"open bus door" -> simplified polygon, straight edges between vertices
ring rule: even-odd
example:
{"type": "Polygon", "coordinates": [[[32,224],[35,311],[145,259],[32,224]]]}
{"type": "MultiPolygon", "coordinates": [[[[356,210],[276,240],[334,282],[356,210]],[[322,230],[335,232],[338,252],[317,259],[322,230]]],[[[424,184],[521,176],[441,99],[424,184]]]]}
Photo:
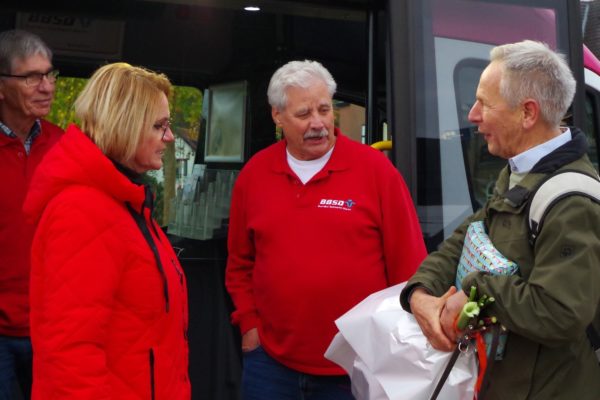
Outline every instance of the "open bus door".
{"type": "MultiPolygon", "coordinates": [[[[289,60],[317,59],[330,70],[338,84],[338,101],[343,102],[339,120],[355,106],[364,106],[368,83],[378,80],[374,73],[367,80],[367,18],[373,7],[381,13],[381,3],[368,0],[336,0],[324,2],[309,0],[260,0],[261,12],[245,11],[243,0],[99,0],[73,1],[3,0],[0,9],[0,30],[19,28],[38,33],[54,51],[53,63],[61,72],[51,120],[64,127],[72,121],[71,104],[93,71],[105,63],[123,61],[165,73],[176,86],[170,103],[175,143],[166,150],[163,170],[150,177],[163,211],[157,217],[175,247],[188,280],[189,316],[190,377],[193,400],[234,400],[239,398],[241,371],[239,332],[230,322],[231,304],[223,283],[226,258],[228,192],[237,172],[252,155],[276,141],[276,130],[271,117],[266,91],[270,77],[277,68],[289,60]]],[[[360,125],[356,137],[361,140],[360,125]]]]}

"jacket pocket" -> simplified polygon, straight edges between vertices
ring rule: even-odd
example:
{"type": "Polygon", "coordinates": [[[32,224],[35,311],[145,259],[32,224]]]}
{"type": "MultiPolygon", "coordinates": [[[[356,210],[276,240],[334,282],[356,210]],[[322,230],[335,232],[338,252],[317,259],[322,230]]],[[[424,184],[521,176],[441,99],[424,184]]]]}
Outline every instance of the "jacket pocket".
{"type": "Polygon", "coordinates": [[[152,348],[150,348],[149,351],[149,366],[150,378],[150,382],[151,400],[155,400],[155,363],[154,352],[152,348]]]}

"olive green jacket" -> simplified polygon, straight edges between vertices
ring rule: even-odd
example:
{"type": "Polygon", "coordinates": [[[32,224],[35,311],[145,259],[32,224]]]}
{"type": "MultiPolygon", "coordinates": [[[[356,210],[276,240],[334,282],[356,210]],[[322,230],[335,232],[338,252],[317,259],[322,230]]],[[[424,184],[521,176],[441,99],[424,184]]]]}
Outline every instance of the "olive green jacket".
{"type": "Polygon", "coordinates": [[[504,399],[508,400],[539,399],[600,400],[600,368],[584,331],[593,319],[600,303],[600,205],[583,196],[569,196],[558,202],[547,214],[542,230],[533,247],[529,243],[527,223],[527,199],[543,178],[559,169],[577,170],[592,175],[597,173],[585,153],[585,137],[580,131],[572,128],[573,140],[542,159],[518,185],[508,191],[509,171],[508,166],[501,171],[493,195],[483,208],[470,217],[441,245],[440,249],[427,257],[401,294],[401,301],[404,308],[409,311],[408,297],[414,287],[423,286],[436,296],[440,296],[453,284],[466,230],[470,222],[484,220],[493,244],[505,256],[518,264],[519,272],[512,276],[497,276],[476,272],[467,275],[462,282],[463,288],[477,287],[479,293],[492,296],[497,300],[488,309],[509,331],[504,358],[493,365],[490,377],[490,385],[484,400],[504,399]]]}

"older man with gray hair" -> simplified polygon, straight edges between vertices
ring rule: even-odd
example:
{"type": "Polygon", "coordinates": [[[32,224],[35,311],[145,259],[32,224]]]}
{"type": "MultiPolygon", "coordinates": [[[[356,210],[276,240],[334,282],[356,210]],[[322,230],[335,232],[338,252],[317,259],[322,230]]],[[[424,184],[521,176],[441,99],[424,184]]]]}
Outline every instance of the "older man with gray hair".
{"type": "Polygon", "coordinates": [[[49,113],[53,99],[58,72],[52,65],[52,52],[38,36],[21,30],[13,30],[0,33],[0,264],[0,400],[29,398],[31,387],[32,351],[29,336],[29,288],[30,248],[35,228],[27,222],[22,212],[22,204],[28,189],[30,180],[38,164],[46,153],[62,135],[62,129],[42,119],[49,113]]]}
{"type": "Polygon", "coordinates": [[[481,296],[495,299],[484,310],[488,318],[479,318],[489,332],[499,331],[494,321],[499,321],[505,334],[497,340],[488,340],[488,351],[479,350],[479,355],[489,361],[486,377],[480,380],[479,399],[597,399],[600,394],[600,367],[586,335],[586,328],[593,320],[600,301],[600,205],[586,196],[572,195],[562,198],[548,210],[541,232],[532,240],[528,230],[529,198],[545,179],[565,171],[573,171],[597,178],[597,172],[586,154],[588,148],[585,136],[579,129],[560,126],[575,93],[575,80],[563,56],[541,43],[527,40],[494,48],[491,53],[491,62],[482,73],[469,118],[485,139],[490,153],[508,160],[508,165],[500,172],[493,195],[482,208],[466,220],[442,245],[439,250],[429,255],[401,293],[402,306],[413,313],[423,332],[435,349],[451,351],[463,333],[455,323],[474,286],[481,296]],[[485,263],[492,259],[500,265],[516,264],[519,270],[513,274],[498,274],[485,263]],[[460,274],[467,253],[481,264],[460,274]],[[485,234],[475,233],[476,226],[484,226],[485,234]],[[500,349],[491,355],[492,348],[500,349]]]}
{"type": "Polygon", "coordinates": [[[242,399],[247,400],[295,399],[336,400],[352,399],[349,379],[344,370],[324,357],[324,353],[336,332],[335,320],[371,293],[408,279],[426,254],[421,232],[412,201],[400,173],[382,153],[346,137],[334,124],[333,96],[337,85],[328,70],[316,61],[292,61],[278,69],[271,79],[268,94],[273,122],[282,129],[284,139],[256,154],[241,171],[234,188],[230,218],[226,284],[236,307],[232,317],[241,330],[243,358],[242,399]]]}

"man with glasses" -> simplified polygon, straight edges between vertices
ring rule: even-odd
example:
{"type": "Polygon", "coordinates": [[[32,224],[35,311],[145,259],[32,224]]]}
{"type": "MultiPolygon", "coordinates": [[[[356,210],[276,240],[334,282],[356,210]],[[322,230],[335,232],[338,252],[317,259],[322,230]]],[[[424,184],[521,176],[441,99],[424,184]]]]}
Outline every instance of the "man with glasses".
{"type": "Polygon", "coordinates": [[[0,33],[0,330],[0,400],[29,398],[31,383],[32,350],[29,335],[29,286],[30,248],[35,228],[25,220],[21,209],[32,175],[38,164],[51,147],[62,136],[62,129],[42,119],[49,113],[53,99],[58,71],[52,67],[52,52],[38,36],[24,31],[13,30],[0,33]]]}

